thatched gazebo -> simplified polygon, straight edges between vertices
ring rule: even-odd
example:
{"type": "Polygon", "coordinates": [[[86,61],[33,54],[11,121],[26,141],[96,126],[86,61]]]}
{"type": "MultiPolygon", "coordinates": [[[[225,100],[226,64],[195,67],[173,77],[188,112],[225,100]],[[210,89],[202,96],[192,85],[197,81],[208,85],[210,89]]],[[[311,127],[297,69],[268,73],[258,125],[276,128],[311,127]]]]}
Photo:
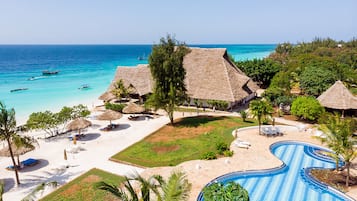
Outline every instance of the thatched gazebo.
{"type": "Polygon", "coordinates": [[[67,125],[67,129],[72,130],[78,130],[78,134],[80,134],[81,129],[84,129],[92,125],[93,124],[89,121],[83,118],[78,118],[74,120],[67,125]]]}
{"type": "Polygon", "coordinates": [[[134,103],[130,102],[127,106],[123,108],[122,112],[126,114],[136,114],[143,113],[145,110],[145,108],[141,106],[134,103]]]}
{"type": "Polygon", "coordinates": [[[357,97],[354,96],[344,85],[341,81],[336,81],[334,85],[333,85],[319,96],[317,99],[320,103],[324,107],[333,109],[342,110],[342,116],[344,116],[344,111],[347,110],[357,110],[357,97]]]}
{"type": "Polygon", "coordinates": [[[106,120],[110,121],[110,125],[112,125],[111,121],[114,120],[120,119],[123,115],[119,112],[118,112],[111,110],[106,110],[105,112],[98,116],[97,117],[98,120],[106,120]]]}

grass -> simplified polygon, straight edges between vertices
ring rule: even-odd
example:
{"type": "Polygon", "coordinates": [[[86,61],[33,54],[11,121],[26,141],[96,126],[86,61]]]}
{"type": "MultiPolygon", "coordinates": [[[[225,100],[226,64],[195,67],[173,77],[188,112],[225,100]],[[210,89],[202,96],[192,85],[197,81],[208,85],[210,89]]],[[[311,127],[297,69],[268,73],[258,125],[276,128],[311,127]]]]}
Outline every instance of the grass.
{"type": "Polygon", "coordinates": [[[241,118],[231,117],[222,117],[200,116],[198,117],[192,117],[184,118],[176,122],[174,126],[168,125],[165,126],[141,141],[114,155],[111,159],[115,161],[123,161],[145,167],[169,166],[173,166],[185,161],[199,159],[206,153],[211,151],[216,153],[216,143],[223,142],[229,145],[234,139],[231,133],[236,128],[258,125],[255,121],[243,122],[241,118]]]}
{"type": "Polygon", "coordinates": [[[93,187],[94,183],[101,181],[104,181],[108,183],[115,184],[119,184],[123,177],[110,173],[94,168],[83,174],[72,181],[64,185],[55,191],[41,199],[41,201],[65,201],[80,200],[85,201],[108,200],[119,200],[110,193],[102,190],[97,189],[93,187]]]}

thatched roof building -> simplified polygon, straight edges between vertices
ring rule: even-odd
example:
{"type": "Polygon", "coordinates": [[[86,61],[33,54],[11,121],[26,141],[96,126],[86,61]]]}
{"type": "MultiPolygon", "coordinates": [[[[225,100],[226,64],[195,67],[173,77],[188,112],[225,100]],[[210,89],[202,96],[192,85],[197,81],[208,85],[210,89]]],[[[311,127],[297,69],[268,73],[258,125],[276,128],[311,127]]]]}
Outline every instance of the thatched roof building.
{"type": "Polygon", "coordinates": [[[343,110],[356,109],[357,111],[357,97],[354,96],[344,85],[341,81],[336,81],[334,85],[333,85],[328,89],[324,92],[317,98],[321,105],[328,108],[343,110]]]}
{"type": "MultiPolygon", "coordinates": [[[[190,98],[204,100],[219,100],[226,101],[233,105],[237,103],[254,97],[256,90],[260,88],[248,77],[233,64],[229,59],[225,48],[190,48],[191,52],[184,57],[183,65],[186,71],[186,77],[185,81],[188,95],[190,98]]],[[[139,65],[136,67],[118,67],[113,81],[108,90],[109,91],[113,89],[113,84],[120,79],[122,79],[125,85],[134,87],[139,95],[142,96],[151,92],[154,85],[152,77],[148,65],[139,65]]]]}

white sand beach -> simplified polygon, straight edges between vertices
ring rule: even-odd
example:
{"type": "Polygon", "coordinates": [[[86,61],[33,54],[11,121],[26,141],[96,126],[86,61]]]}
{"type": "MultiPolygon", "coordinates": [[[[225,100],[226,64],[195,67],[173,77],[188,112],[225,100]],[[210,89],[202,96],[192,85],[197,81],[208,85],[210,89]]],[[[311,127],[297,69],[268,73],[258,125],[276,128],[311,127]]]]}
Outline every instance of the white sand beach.
{"type": "MultiPolygon", "coordinates": [[[[62,171],[57,170],[66,164],[64,157],[64,149],[69,148],[74,144],[65,136],[50,140],[38,139],[39,147],[32,151],[20,156],[20,160],[24,160],[28,158],[40,159],[40,163],[32,167],[28,167],[19,172],[21,184],[18,188],[15,184],[15,173],[4,168],[12,164],[10,157],[0,157],[0,179],[5,179],[5,192],[3,196],[5,201],[20,200],[30,193],[38,184],[47,181],[56,181],[62,184],[66,183],[89,170],[93,168],[97,168],[120,175],[127,175],[136,172],[141,173],[143,169],[110,161],[108,159],[115,154],[141,139],[169,122],[168,118],[164,116],[160,116],[151,120],[144,119],[137,121],[130,121],[127,119],[128,115],[124,115],[122,118],[112,122],[120,124],[118,129],[111,131],[101,131],[99,130],[110,123],[106,121],[91,120],[93,124],[86,132],[86,136],[82,140],[78,140],[77,144],[82,150],[75,154],[67,153],[69,167],[62,171]]],[[[43,137],[45,133],[37,132],[28,133],[36,137],[43,137]]]]}

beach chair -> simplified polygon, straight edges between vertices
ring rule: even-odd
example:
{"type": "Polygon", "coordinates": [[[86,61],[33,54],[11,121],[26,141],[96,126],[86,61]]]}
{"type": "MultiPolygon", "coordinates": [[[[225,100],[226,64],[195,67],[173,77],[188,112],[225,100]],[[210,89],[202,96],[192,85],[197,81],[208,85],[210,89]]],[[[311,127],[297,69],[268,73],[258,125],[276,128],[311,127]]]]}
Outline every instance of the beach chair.
{"type": "Polygon", "coordinates": [[[272,127],[268,127],[267,130],[268,128],[269,135],[267,136],[276,136],[277,134],[276,130],[273,130],[272,127]]]}
{"type": "Polygon", "coordinates": [[[262,134],[267,136],[270,135],[270,132],[267,127],[263,127],[261,130],[261,132],[262,134]]]}
{"type": "Polygon", "coordinates": [[[242,139],[236,139],[235,142],[246,145],[251,146],[251,144],[249,142],[241,140],[242,139]]]}
{"type": "Polygon", "coordinates": [[[280,128],[279,127],[275,127],[275,130],[277,135],[281,135],[281,136],[285,134],[280,130],[280,128]]]}
{"type": "Polygon", "coordinates": [[[39,163],[39,160],[31,158],[30,158],[28,159],[27,159],[21,162],[21,164],[25,167],[33,166],[39,163]]]}
{"type": "Polygon", "coordinates": [[[239,148],[244,148],[248,149],[249,147],[250,146],[241,142],[235,141],[234,140],[234,145],[239,148]]]}

